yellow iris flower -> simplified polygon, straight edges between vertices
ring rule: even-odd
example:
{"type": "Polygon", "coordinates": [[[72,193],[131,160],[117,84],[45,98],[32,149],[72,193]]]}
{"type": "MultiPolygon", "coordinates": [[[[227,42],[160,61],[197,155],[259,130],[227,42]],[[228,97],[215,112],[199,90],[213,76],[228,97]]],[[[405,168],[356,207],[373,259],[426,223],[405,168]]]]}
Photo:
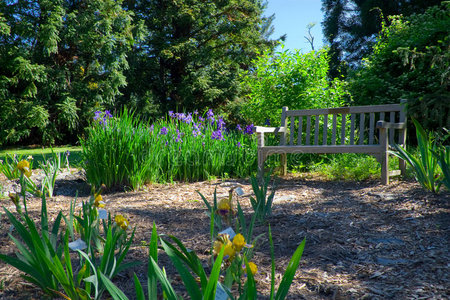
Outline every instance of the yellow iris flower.
{"type": "Polygon", "coordinates": [[[241,233],[238,233],[233,239],[233,246],[236,251],[237,252],[241,251],[241,250],[246,244],[245,239],[241,233]]]}
{"type": "Polygon", "coordinates": [[[118,226],[119,226],[124,230],[128,229],[129,225],[129,224],[128,220],[121,215],[116,215],[115,217],[115,221],[118,226]]]}
{"type": "MultiPolygon", "coordinates": [[[[249,262],[248,265],[253,276],[254,275],[257,273],[258,269],[256,264],[252,262],[249,262]]],[[[245,267],[245,271],[247,274],[247,267],[245,267]]]]}
{"type": "Polygon", "coordinates": [[[224,252],[224,259],[232,260],[234,258],[235,254],[235,250],[233,246],[233,243],[229,240],[228,235],[223,236],[219,237],[219,239],[214,242],[213,251],[214,255],[217,256],[220,252],[223,247],[225,247],[224,252]]]}
{"type": "Polygon", "coordinates": [[[94,205],[98,208],[104,208],[105,206],[105,202],[103,200],[101,195],[100,194],[96,196],[94,201],[94,205]]]}
{"type": "Polygon", "coordinates": [[[221,216],[225,216],[229,214],[231,209],[228,199],[222,199],[219,203],[218,205],[217,214],[221,216]]]}
{"type": "Polygon", "coordinates": [[[25,176],[30,177],[32,173],[30,169],[30,165],[28,161],[27,160],[23,160],[19,162],[18,161],[17,167],[25,176]]]}

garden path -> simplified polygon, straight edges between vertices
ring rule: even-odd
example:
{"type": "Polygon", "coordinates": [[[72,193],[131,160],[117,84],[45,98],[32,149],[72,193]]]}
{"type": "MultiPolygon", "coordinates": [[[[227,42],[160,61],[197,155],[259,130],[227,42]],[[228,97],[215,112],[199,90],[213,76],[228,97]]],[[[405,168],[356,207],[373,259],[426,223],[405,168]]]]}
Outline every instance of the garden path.
{"type": "MultiPolygon", "coordinates": [[[[415,182],[395,181],[388,186],[381,186],[378,181],[358,182],[331,182],[308,176],[301,177],[290,175],[279,180],[272,215],[268,220],[271,225],[275,244],[276,276],[278,283],[296,247],[306,235],[307,241],[303,257],[287,299],[448,299],[450,295],[450,260],[449,247],[450,225],[450,195],[447,191],[437,195],[426,192],[415,182]]],[[[149,185],[141,192],[126,192],[118,191],[106,193],[103,197],[111,214],[120,213],[128,217],[132,226],[136,226],[136,237],[129,255],[130,259],[144,261],[143,266],[133,269],[144,284],[146,271],[147,249],[144,244],[149,241],[152,223],[156,223],[159,233],[173,234],[197,252],[201,258],[207,261],[209,242],[209,219],[206,215],[204,205],[196,191],[200,191],[210,201],[215,188],[220,197],[226,197],[229,188],[239,184],[246,194],[238,199],[247,214],[251,214],[251,207],[247,195],[251,194],[251,186],[247,180],[216,180],[195,183],[178,183],[163,185],[149,185]]],[[[70,201],[79,189],[79,199],[87,199],[89,188],[79,177],[78,172],[60,177],[57,182],[56,196],[48,201],[49,212],[54,216],[61,209],[67,213],[70,201]]],[[[18,271],[0,261],[0,277],[3,282],[0,292],[0,299],[40,299],[39,291],[23,282],[18,271]]],[[[263,300],[270,293],[270,257],[266,224],[255,227],[255,235],[265,233],[258,241],[254,259],[259,269],[256,279],[263,300]]],[[[8,236],[9,224],[5,216],[0,219],[0,253],[11,254],[16,251],[8,236]]],[[[121,275],[115,280],[116,284],[132,298],[134,291],[131,272],[121,275]]],[[[161,254],[160,265],[164,265],[182,295],[181,281],[165,256],[161,254]]],[[[37,218],[40,210],[40,199],[31,199],[29,209],[37,218]]],[[[1,205],[14,210],[8,199],[1,199],[1,205]]],[[[0,182],[5,187],[9,186],[3,177],[0,182]]]]}

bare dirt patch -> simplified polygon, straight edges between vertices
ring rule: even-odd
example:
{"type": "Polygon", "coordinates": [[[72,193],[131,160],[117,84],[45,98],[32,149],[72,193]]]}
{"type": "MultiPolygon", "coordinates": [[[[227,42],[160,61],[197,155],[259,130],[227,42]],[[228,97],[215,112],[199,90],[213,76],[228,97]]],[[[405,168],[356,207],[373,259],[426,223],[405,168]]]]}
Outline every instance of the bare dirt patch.
{"type": "MultiPolygon", "coordinates": [[[[307,240],[303,257],[287,299],[450,299],[450,267],[449,243],[450,231],[450,194],[445,191],[437,196],[425,191],[415,182],[395,181],[388,186],[381,186],[378,181],[362,182],[333,182],[288,176],[279,180],[272,215],[267,221],[271,224],[275,248],[277,284],[279,282],[292,254],[305,236],[307,240]]],[[[109,211],[125,215],[136,228],[136,237],[127,258],[144,262],[141,266],[118,276],[114,282],[131,298],[135,298],[131,274],[136,273],[145,286],[146,280],[147,249],[143,244],[149,241],[152,224],[156,223],[159,233],[175,235],[207,262],[209,243],[209,222],[204,205],[196,191],[200,192],[211,201],[215,188],[221,197],[225,197],[231,186],[240,185],[246,194],[238,199],[249,217],[252,212],[248,197],[252,191],[248,180],[218,180],[192,183],[179,183],[163,185],[149,185],[141,192],[111,192],[103,196],[109,211]]],[[[58,178],[56,196],[48,200],[48,211],[54,218],[60,209],[67,213],[70,201],[79,190],[79,200],[86,200],[89,194],[89,188],[76,171],[58,178]]],[[[3,283],[0,293],[0,299],[39,299],[43,297],[38,290],[21,279],[17,270],[0,261],[0,279],[3,283]]],[[[255,235],[266,233],[259,241],[254,259],[260,269],[256,277],[261,299],[267,299],[270,292],[270,255],[267,232],[268,226],[264,224],[256,226],[255,235]]],[[[4,215],[0,224],[0,253],[12,255],[17,250],[8,236],[10,224],[4,215]]],[[[187,297],[167,257],[161,252],[160,265],[164,265],[182,295],[187,297]]],[[[32,215],[38,217],[40,210],[40,199],[30,199],[28,208],[32,215]]],[[[7,199],[1,199],[1,205],[13,211],[12,203],[7,199]]],[[[5,190],[13,186],[2,177],[0,181],[5,190]]]]}

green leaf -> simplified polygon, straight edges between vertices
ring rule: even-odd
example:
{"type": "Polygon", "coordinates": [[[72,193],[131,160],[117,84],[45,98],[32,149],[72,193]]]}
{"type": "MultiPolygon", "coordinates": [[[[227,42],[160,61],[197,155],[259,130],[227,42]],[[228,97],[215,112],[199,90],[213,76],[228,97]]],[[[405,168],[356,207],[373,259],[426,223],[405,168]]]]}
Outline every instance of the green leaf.
{"type": "MultiPolygon", "coordinates": [[[[136,274],[134,272],[134,281],[136,293],[136,299],[139,300],[145,300],[145,298],[144,291],[140,282],[136,274]]],[[[156,294],[152,294],[155,295],[156,297],[156,294]]],[[[150,296],[149,297],[150,299],[150,296]]]]}
{"type": "Polygon", "coordinates": [[[128,300],[128,299],[124,293],[106,276],[101,272],[99,272],[99,273],[101,280],[110,294],[113,299],[116,300],[128,300]]]}
{"type": "Polygon", "coordinates": [[[150,257],[150,262],[152,265],[152,269],[159,281],[160,281],[162,288],[165,293],[167,298],[171,300],[176,300],[177,296],[173,288],[170,283],[165,274],[159,267],[152,257],[150,257]]]}
{"type": "Polygon", "coordinates": [[[153,222],[152,232],[151,239],[149,246],[149,255],[148,264],[147,275],[148,293],[150,298],[150,295],[157,295],[157,279],[155,273],[153,269],[153,264],[151,263],[151,259],[157,263],[158,261],[158,247],[157,242],[158,244],[158,238],[156,226],[155,222],[153,222]]]}
{"type": "Polygon", "coordinates": [[[305,245],[306,241],[306,237],[297,248],[290,260],[277,291],[275,298],[277,300],[285,299],[286,296],[288,292],[293,279],[300,262],[305,245]]]}
{"type": "Polygon", "coordinates": [[[209,279],[208,283],[205,290],[203,292],[203,299],[206,300],[214,300],[215,294],[216,289],[220,273],[221,266],[222,264],[225,247],[222,247],[222,248],[214,263],[209,279]]]}
{"type": "Polygon", "coordinates": [[[189,270],[185,266],[179,256],[172,248],[167,245],[165,241],[161,239],[161,243],[165,251],[171,260],[180,275],[183,282],[192,300],[193,299],[201,299],[202,295],[195,279],[191,274],[189,270]]]}

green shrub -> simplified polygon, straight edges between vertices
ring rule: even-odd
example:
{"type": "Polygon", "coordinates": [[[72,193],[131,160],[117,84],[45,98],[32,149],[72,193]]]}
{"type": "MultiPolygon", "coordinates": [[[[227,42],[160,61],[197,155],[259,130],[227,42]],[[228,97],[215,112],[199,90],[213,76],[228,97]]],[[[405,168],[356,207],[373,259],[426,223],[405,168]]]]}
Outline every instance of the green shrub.
{"type": "Polygon", "coordinates": [[[248,121],[260,125],[265,124],[267,120],[274,125],[279,125],[282,106],[287,106],[291,109],[302,109],[336,107],[341,106],[347,98],[346,83],[337,79],[330,82],[327,77],[328,67],[328,59],[326,50],[312,51],[303,55],[299,50],[292,52],[285,50],[272,55],[268,52],[263,53],[254,62],[252,70],[242,74],[243,88],[247,92],[246,101],[241,103],[241,112],[248,121]]]}
{"type": "Polygon", "coordinates": [[[324,175],[329,179],[334,180],[356,180],[358,181],[380,176],[380,165],[375,157],[369,155],[349,153],[342,154],[336,154],[328,156],[326,162],[317,165],[312,169],[324,175]]]}
{"type": "Polygon", "coordinates": [[[450,125],[450,95],[449,91],[450,83],[449,71],[450,57],[449,45],[450,41],[450,5],[448,1],[443,1],[442,5],[431,7],[422,14],[415,14],[407,17],[399,16],[390,16],[390,26],[383,24],[383,28],[370,56],[365,59],[361,67],[349,76],[349,85],[355,105],[367,105],[393,103],[399,103],[401,99],[408,99],[407,110],[408,115],[418,120],[427,131],[437,131],[450,125]]]}

